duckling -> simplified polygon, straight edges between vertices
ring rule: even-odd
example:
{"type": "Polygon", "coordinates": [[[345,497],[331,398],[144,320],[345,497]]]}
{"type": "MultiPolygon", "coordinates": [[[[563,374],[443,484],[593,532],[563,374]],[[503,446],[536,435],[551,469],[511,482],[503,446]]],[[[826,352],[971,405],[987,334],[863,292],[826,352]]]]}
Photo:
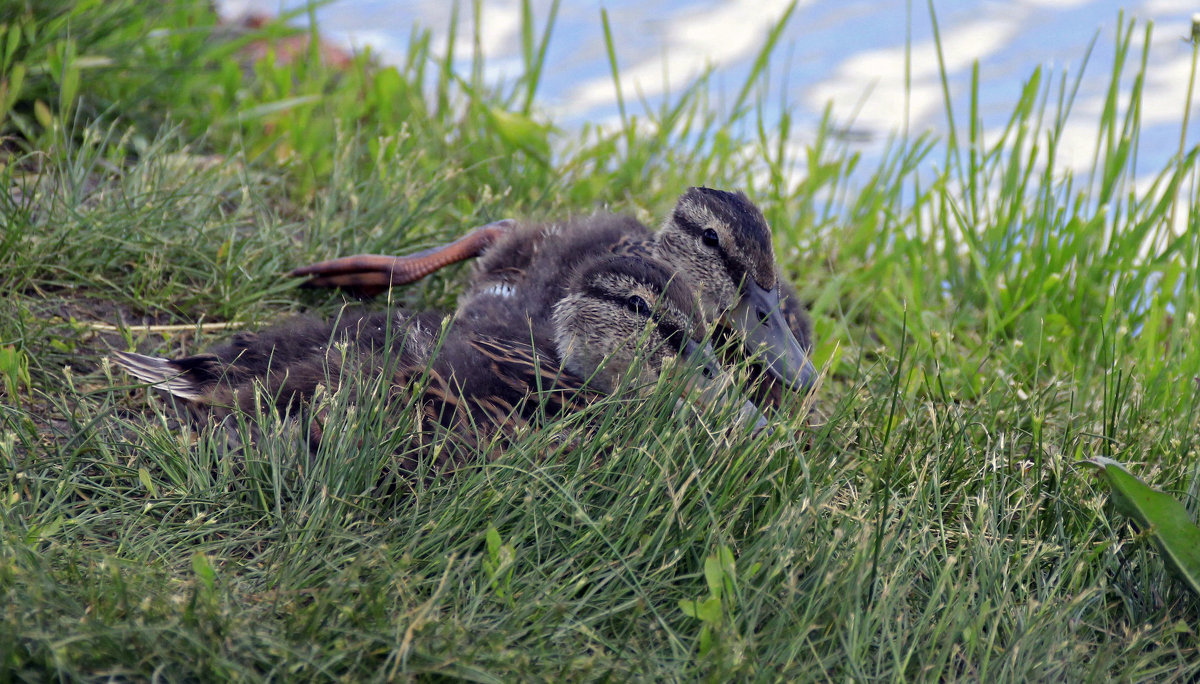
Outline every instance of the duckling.
{"type": "MultiPolygon", "coordinates": [[[[426,384],[422,394],[422,442],[450,435],[460,448],[439,452],[451,461],[437,463],[439,469],[458,466],[472,451],[499,440],[544,416],[562,416],[624,386],[644,387],[675,368],[689,374],[688,395],[701,402],[725,401],[731,380],[716,361],[696,299],[679,278],[658,263],[641,257],[609,255],[580,263],[560,296],[526,289],[519,298],[504,292],[483,292],[459,309],[439,343],[440,314],[393,312],[344,316],[333,323],[301,318],[255,335],[242,336],[206,355],[170,360],[116,351],[112,359],[133,376],[189,403],[204,417],[221,417],[253,409],[257,392],[265,392],[282,414],[302,407],[322,383],[334,390],[347,376],[385,373],[394,387],[408,387],[424,376],[426,384]]],[[[761,428],[766,422],[749,401],[741,405],[742,416],[761,428]]],[[[320,426],[309,437],[311,448],[321,441],[320,426]]]]}
{"type": "Polygon", "coordinates": [[[653,258],[679,273],[699,298],[704,318],[715,327],[718,338],[734,333],[741,339],[743,355],[760,360],[768,376],[759,396],[781,400],[780,384],[794,391],[808,392],[816,376],[808,354],[812,347],[812,325],[795,291],[776,270],[770,228],[760,210],[743,194],[695,186],[683,194],[656,234],[631,217],[604,214],[548,225],[520,224],[510,219],[481,226],[449,244],[402,257],[361,255],[323,262],[291,271],[294,276],[308,276],[307,286],[346,286],[371,295],[393,284],[409,283],[452,263],[479,255],[466,296],[468,302],[480,293],[508,291],[527,278],[549,283],[568,272],[580,253],[586,257],[600,251],[653,258]]]}
{"type": "MultiPolygon", "coordinates": [[[[446,429],[463,433],[462,419],[507,430],[528,425],[540,410],[552,416],[569,414],[600,397],[629,386],[636,392],[654,384],[664,373],[680,370],[690,375],[685,390],[692,401],[710,403],[727,400],[734,381],[716,360],[697,301],[681,279],[651,259],[610,254],[596,259],[582,259],[564,285],[560,277],[551,286],[535,278],[511,287],[482,289],[459,305],[443,347],[432,367],[436,398],[426,404],[430,416],[446,429]],[[542,406],[525,401],[531,390],[541,387],[542,406]],[[459,329],[469,331],[465,346],[455,331],[459,329]],[[448,396],[452,407],[435,406],[448,396]]],[[[740,405],[740,419],[761,429],[767,422],[750,401],[740,405]]]]}

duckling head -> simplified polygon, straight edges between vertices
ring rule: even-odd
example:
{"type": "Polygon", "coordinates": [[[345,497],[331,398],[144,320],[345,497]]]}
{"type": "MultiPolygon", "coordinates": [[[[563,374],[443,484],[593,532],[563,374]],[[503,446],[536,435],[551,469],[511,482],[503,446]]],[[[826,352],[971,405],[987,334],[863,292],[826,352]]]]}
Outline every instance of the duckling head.
{"type": "Polygon", "coordinates": [[[748,355],[762,361],[773,376],[794,390],[808,391],[816,374],[806,352],[783,317],[770,228],[762,213],[744,194],[698,187],[689,189],[679,200],[659,232],[655,244],[655,255],[683,275],[698,297],[706,319],[739,335],[748,355]]]}
{"type": "MultiPolygon", "coordinates": [[[[610,392],[631,372],[639,384],[652,384],[667,370],[684,372],[688,378],[685,392],[701,403],[724,401],[733,382],[732,377],[716,360],[696,298],[681,279],[654,260],[633,256],[615,256],[594,261],[574,275],[567,295],[554,306],[553,317],[557,349],[566,369],[586,379],[599,391],[610,392]]],[[[741,409],[742,417],[761,427],[766,422],[751,402],[745,402],[741,409]]]]}
{"type": "Polygon", "coordinates": [[[654,381],[669,360],[696,346],[703,347],[706,330],[703,319],[685,285],[658,263],[644,258],[619,256],[601,259],[591,263],[573,276],[567,295],[555,305],[553,313],[556,346],[566,368],[581,377],[591,378],[591,383],[602,391],[612,391],[623,374],[633,370],[649,381],[654,381]]]}

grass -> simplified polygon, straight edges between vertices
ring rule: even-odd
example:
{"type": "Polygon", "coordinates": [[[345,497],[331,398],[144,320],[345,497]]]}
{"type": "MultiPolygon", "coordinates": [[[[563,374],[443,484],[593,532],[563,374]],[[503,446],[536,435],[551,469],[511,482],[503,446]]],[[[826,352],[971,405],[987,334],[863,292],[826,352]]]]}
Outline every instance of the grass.
{"type": "MultiPolygon", "coordinates": [[[[246,35],[218,27],[206,1],[29,4],[3,10],[3,224],[0,230],[0,669],[5,679],[361,679],[445,675],[476,680],[547,679],[1194,679],[1200,672],[1196,625],[1200,601],[1169,576],[1153,547],[1104,506],[1103,491],[1072,463],[1094,455],[1114,457],[1197,512],[1200,353],[1193,339],[1200,294],[1200,224],[1195,147],[1182,149],[1142,193],[1134,187],[1141,98],[1117,98],[1118,84],[1141,81],[1146,57],[1132,52],[1137,24],[1122,20],[1109,102],[1100,121],[1094,174],[1077,178],[1054,163],[1075,83],[1041,71],[1031,75],[1006,127],[985,134],[972,107],[949,140],[897,136],[876,168],[867,169],[827,119],[815,133],[763,118],[762,87],[773,52],[765,49],[731,111],[713,113],[705,80],[656,109],[624,103],[621,128],[562,132],[537,117],[536,90],[551,26],[525,11],[523,75],[497,88],[451,68],[417,32],[406,65],[382,68],[360,56],[348,70],[326,68],[315,55],[288,65],[243,64],[239,47],[287,32],[280,24],[246,35]],[[798,418],[757,440],[674,418],[665,395],[634,411],[613,401],[595,407],[596,437],[571,450],[553,439],[570,424],[526,436],[504,457],[445,478],[381,489],[412,413],[383,414],[381,401],[330,399],[347,437],[304,463],[286,424],[267,416],[260,446],[229,456],[223,431],[180,432],[167,410],[101,362],[112,347],[171,354],[196,352],[230,334],[205,322],[250,328],[299,309],[336,313],[341,297],[298,290],[279,274],[312,260],[363,251],[404,252],[501,216],[550,216],[608,206],[653,221],[688,184],[745,189],[773,222],[781,265],[813,307],[819,364],[828,367],[815,427],[798,418]],[[185,331],[146,332],[145,323],[185,326],[185,331]],[[804,159],[789,155],[795,140],[806,140],[804,159]],[[1175,210],[1189,230],[1168,229],[1175,210]]],[[[452,304],[462,267],[394,295],[416,307],[452,304]]]]}

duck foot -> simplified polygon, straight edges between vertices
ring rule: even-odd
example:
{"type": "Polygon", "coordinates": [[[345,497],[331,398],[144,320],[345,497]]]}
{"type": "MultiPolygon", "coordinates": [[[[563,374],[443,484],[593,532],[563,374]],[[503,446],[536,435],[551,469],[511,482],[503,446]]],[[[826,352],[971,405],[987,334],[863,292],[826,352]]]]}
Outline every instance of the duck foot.
{"type": "Polygon", "coordinates": [[[307,277],[303,287],[340,287],[365,297],[372,297],[395,285],[412,283],[446,266],[478,256],[515,226],[515,220],[505,219],[471,229],[466,235],[447,244],[434,247],[404,256],[394,256],[363,254],[325,261],[295,269],[288,274],[295,277],[307,277]]]}

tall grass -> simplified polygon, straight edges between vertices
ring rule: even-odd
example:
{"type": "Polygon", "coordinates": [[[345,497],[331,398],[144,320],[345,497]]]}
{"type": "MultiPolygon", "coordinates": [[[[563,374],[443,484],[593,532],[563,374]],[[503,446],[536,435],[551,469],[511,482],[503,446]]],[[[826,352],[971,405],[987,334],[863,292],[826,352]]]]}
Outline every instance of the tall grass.
{"type": "MultiPolygon", "coordinates": [[[[1141,89],[1119,98],[1119,84],[1144,78],[1146,58],[1133,52],[1138,24],[1122,20],[1091,176],[1078,179],[1055,163],[1076,84],[1040,71],[1032,74],[1002,131],[984,132],[973,106],[948,139],[899,136],[869,170],[827,119],[812,133],[766,118],[757,98],[772,53],[766,50],[730,111],[713,112],[704,79],[657,110],[627,111],[623,127],[563,133],[539,118],[535,94],[553,24],[524,7],[525,75],[498,89],[482,82],[482,58],[461,74],[417,31],[405,65],[379,68],[366,57],[340,72],[313,58],[290,64],[241,64],[238,46],[286,31],[281,25],[238,37],[218,30],[205,2],[127,3],[25,8],[4,18],[23,32],[0,70],[11,87],[18,65],[31,75],[6,111],[0,314],[0,669],[11,678],[381,679],[434,673],[490,682],[514,679],[1192,679],[1200,672],[1194,623],[1200,602],[1166,574],[1161,559],[1102,507],[1102,495],[1072,463],[1096,453],[1115,457],[1196,509],[1199,354],[1193,340],[1200,260],[1195,148],[1183,149],[1142,194],[1133,185],[1141,89]],[[344,440],[327,440],[313,461],[302,456],[288,422],[264,415],[259,445],[229,454],[225,429],[185,430],[170,411],[100,361],[109,348],[192,354],[229,334],[211,323],[254,326],[303,307],[334,314],[341,297],[301,292],[279,274],[319,257],[420,247],[494,218],[584,212],[603,205],[651,218],[693,183],[745,189],[772,220],[782,267],[813,307],[819,364],[828,367],[815,422],[796,417],[765,437],[726,432],[722,416],[676,416],[666,389],[635,409],[612,400],[589,411],[590,438],[570,441],[578,420],[523,435],[503,458],[434,480],[395,481],[395,451],[414,416],[382,412],[382,400],[329,399],[344,440]],[[51,95],[72,69],[79,73],[72,98],[51,95]],[[787,152],[810,134],[804,160],[787,152]],[[1173,210],[1190,230],[1170,231],[1173,210]]],[[[394,294],[397,305],[451,304],[461,270],[394,294]]]]}

